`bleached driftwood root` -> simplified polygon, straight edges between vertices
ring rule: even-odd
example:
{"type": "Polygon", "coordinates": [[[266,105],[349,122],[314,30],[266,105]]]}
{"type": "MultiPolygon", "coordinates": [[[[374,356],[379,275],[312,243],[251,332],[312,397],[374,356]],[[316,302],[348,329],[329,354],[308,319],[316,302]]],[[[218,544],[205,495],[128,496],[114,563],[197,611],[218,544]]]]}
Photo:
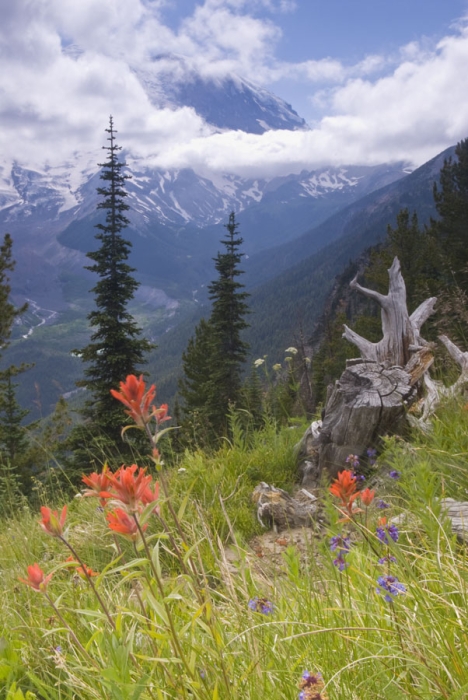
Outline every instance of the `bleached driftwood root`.
{"type": "Polygon", "coordinates": [[[396,256],[389,271],[389,291],[387,295],[363,287],[358,283],[356,278],[351,281],[350,286],[369,298],[374,299],[381,308],[382,329],[383,337],[378,343],[372,343],[358,334],[345,325],[344,337],[358,348],[362,359],[380,363],[386,367],[395,366],[405,367],[414,352],[428,344],[421,338],[420,331],[422,325],[433,312],[436,301],[435,297],[425,300],[410,316],[407,309],[406,298],[406,287],[403,279],[399,260],[396,256]]]}
{"type": "Polygon", "coordinates": [[[446,335],[442,335],[438,337],[446,347],[450,355],[461,368],[460,376],[452,386],[446,387],[442,382],[432,379],[428,373],[424,374],[424,383],[426,391],[426,395],[420,407],[422,414],[418,417],[408,414],[408,420],[411,426],[426,432],[430,431],[431,427],[431,423],[430,419],[440,404],[442,400],[460,395],[468,383],[468,352],[462,352],[446,335]]]}

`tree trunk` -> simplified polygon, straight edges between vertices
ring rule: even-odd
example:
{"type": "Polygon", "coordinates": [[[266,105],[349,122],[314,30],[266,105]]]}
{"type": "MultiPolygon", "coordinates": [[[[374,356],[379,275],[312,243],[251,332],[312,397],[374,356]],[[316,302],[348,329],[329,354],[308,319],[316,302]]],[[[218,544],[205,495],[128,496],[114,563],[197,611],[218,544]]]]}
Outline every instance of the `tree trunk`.
{"type": "Polygon", "coordinates": [[[401,272],[399,260],[396,256],[389,270],[389,293],[385,296],[375,291],[365,288],[358,284],[356,277],[349,285],[366,296],[375,300],[381,307],[382,328],[383,338],[377,343],[373,343],[360,336],[345,325],[344,337],[359,348],[362,359],[381,363],[386,367],[397,366],[404,367],[410,359],[411,353],[419,349],[427,343],[420,337],[420,329],[422,325],[433,312],[436,300],[435,296],[426,300],[409,316],[406,303],[406,288],[401,272]]]}

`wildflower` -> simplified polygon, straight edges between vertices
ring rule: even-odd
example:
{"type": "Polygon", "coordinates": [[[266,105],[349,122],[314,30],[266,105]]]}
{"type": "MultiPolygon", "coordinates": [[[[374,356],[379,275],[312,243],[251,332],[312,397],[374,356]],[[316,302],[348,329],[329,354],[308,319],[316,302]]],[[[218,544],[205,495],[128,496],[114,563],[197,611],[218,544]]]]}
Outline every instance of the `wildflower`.
{"type": "Polygon", "coordinates": [[[339,551],[338,555],[333,561],[333,565],[338,568],[339,571],[343,571],[349,564],[345,559],[345,554],[347,554],[343,551],[339,551]]]}
{"type": "MultiPolygon", "coordinates": [[[[90,488],[83,491],[83,496],[88,497],[99,497],[101,493],[107,490],[109,485],[109,472],[107,464],[105,464],[101,473],[99,474],[94,472],[89,475],[82,475],[82,481],[90,488]]],[[[106,499],[101,497],[100,502],[101,506],[104,507],[106,503],[106,499]]]]}
{"type": "Polygon", "coordinates": [[[266,359],[260,358],[259,358],[253,362],[255,368],[256,366],[256,368],[264,364],[265,360],[266,359]]]}
{"type": "Polygon", "coordinates": [[[350,465],[353,469],[357,468],[360,464],[359,457],[356,455],[351,454],[346,458],[345,462],[350,465]]]}
{"type": "Polygon", "coordinates": [[[337,477],[333,483],[329,488],[329,492],[341,500],[341,504],[347,511],[349,515],[353,515],[353,503],[356,498],[358,498],[359,494],[356,490],[357,486],[356,480],[353,474],[350,470],[344,470],[339,472],[337,477]]]}
{"type": "Polygon", "coordinates": [[[299,700],[327,700],[327,695],[323,692],[324,684],[322,675],[319,673],[312,674],[308,671],[304,671],[298,685],[301,692],[299,694],[299,700]]]}
{"type": "MultiPolygon", "coordinates": [[[[147,487],[141,496],[141,502],[145,507],[151,503],[156,503],[159,498],[159,482],[156,482],[153,489],[151,489],[151,486],[147,486],[147,487]]],[[[156,512],[159,513],[159,507],[160,506],[156,505],[152,512],[156,512]]]]}
{"type": "Polygon", "coordinates": [[[262,613],[260,614],[267,615],[273,613],[274,607],[273,603],[265,598],[255,597],[248,602],[248,607],[255,612],[262,613]]]}
{"type": "Polygon", "coordinates": [[[171,417],[167,415],[168,411],[168,404],[162,404],[159,408],[153,407],[151,415],[154,417],[158,425],[168,420],[171,420],[171,417]]]}
{"type": "Polygon", "coordinates": [[[377,508],[382,509],[386,509],[390,507],[390,505],[381,499],[379,499],[377,503],[377,508]]]}
{"type": "Polygon", "coordinates": [[[389,472],[389,477],[395,480],[397,480],[400,478],[401,474],[400,472],[396,470],[393,470],[389,472]]]}
{"type": "Polygon", "coordinates": [[[365,481],[365,476],[361,474],[357,474],[356,472],[353,472],[353,475],[355,479],[357,482],[361,482],[365,481]]]}
{"type": "Polygon", "coordinates": [[[377,454],[377,450],[373,448],[368,448],[366,451],[366,453],[369,459],[375,459],[375,458],[377,454]]]}
{"type": "Polygon", "coordinates": [[[378,564],[383,565],[387,563],[396,563],[397,561],[396,557],[389,555],[390,556],[385,556],[381,558],[378,560],[378,564]]]}
{"type": "Polygon", "coordinates": [[[48,584],[52,577],[52,573],[46,576],[37,563],[35,563],[32,565],[27,567],[27,572],[28,578],[26,579],[19,578],[20,582],[24,583],[32,588],[37,591],[41,592],[45,592],[48,584]]]}
{"type": "Polygon", "coordinates": [[[75,573],[81,577],[79,578],[85,579],[91,577],[97,576],[100,574],[92,570],[92,568],[85,566],[87,565],[80,566],[78,562],[76,562],[73,556],[69,556],[66,560],[66,562],[70,562],[70,566],[75,569],[75,573]]]}
{"type": "Polygon", "coordinates": [[[289,353],[293,355],[296,355],[298,352],[297,348],[296,348],[292,346],[285,350],[285,353],[289,353]]]}
{"type": "Polygon", "coordinates": [[[279,371],[283,368],[282,367],[280,363],[277,363],[273,365],[272,369],[275,371],[279,371]]]}
{"type": "MultiPolygon", "coordinates": [[[[137,524],[134,518],[129,515],[122,509],[117,508],[116,510],[107,514],[107,518],[110,529],[121,534],[128,539],[135,541],[137,538],[139,533],[137,524]]],[[[142,529],[146,529],[146,524],[142,529]]]]}
{"type": "Polygon", "coordinates": [[[110,389],[112,396],[123,403],[129,409],[124,412],[131,417],[139,427],[144,428],[145,424],[149,422],[150,418],[150,407],[156,396],[156,389],[153,383],[146,392],[146,386],[142,375],[138,378],[134,375],[128,375],[125,382],[120,382],[120,390],[110,389]]]}
{"type": "Polygon", "coordinates": [[[360,499],[363,504],[367,507],[371,504],[374,499],[375,495],[375,490],[372,490],[368,488],[366,488],[366,489],[360,492],[360,499]]]}
{"type": "Polygon", "coordinates": [[[348,552],[350,549],[350,537],[344,537],[341,535],[335,535],[330,540],[330,551],[341,551],[348,552]]]}
{"type": "Polygon", "coordinates": [[[142,499],[143,495],[148,488],[152,480],[151,475],[146,476],[145,469],[139,468],[136,464],[126,467],[122,467],[114,474],[109,474],[108,478],[109,484],[109,491],[100,493],[103,498],[114,498],[126,505],[130,512],[137,512],[138,508],[138,504],[142,499]]]}
{"type": "Polygon", "coordinates": [[[382,518],[379,522],[380,522],[380,526],[376,530],[376,534],[378,538],[381,542],[385,544],[389,544],[388,534],[394,542],[397,542],[399,538],[399,532],[397,526],[393,524],[388,525],[386,522],[386,518],[382,518]]]}
{"type": "Polygon", "coordinates": [[[390,575],[385,576],[378,577],[377,583],[379,584],[375,591],[379,594],[384,594],[385,592],[384,599],[388,602],[393,602],[393,598],[398,595],[406,593],[406,588],[404,584],[400,582],[397,577],[390,575]]]}
{"type": "Polygon", "coordinates": [[[63,533],[63,528],[65,521],[67,512],[67,508],[66,504],[63,508],[59,518],[57,511],[52,511],[48,508],[44,506],[41,507],[42,520],[39,522],[44,531],[55,537],[61,537],[63,533]]]}

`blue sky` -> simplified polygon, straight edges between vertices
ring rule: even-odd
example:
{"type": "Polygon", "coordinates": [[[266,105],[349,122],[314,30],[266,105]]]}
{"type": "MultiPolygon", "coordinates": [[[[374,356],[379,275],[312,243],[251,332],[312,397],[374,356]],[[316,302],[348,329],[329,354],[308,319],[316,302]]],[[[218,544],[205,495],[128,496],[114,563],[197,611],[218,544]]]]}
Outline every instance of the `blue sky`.
{"type": "Polygon", "coordinates": [[[4,180],[13,161],[36,167],[60,168],[66,162],[84,167],[96,163],[109,113],[113,113],[121,140],[131,157],[153,167],[192,167],[203,174],[230,171],[238,174],[264,177],[334,164],[371,164],[404,160],[416,166],[468,135],[468,92],[465,85],[468,66],[468,0],[197,0],[1,0],[0,15],[0,164],[4,162],[4,180]],[[238,132],[219,133],[191,109],[168,105],[158,87],[162,77],[182,80],[181,63],[170,59],[154,64],[154,55],[182,56],[186,69],[213,81],[235,74],[272,91],[290,103],[310,124],[309,132],[272,131],[260,136],[238,132]],[[151,98],[144,89],[142,78],[155,86],[151,98]]]}

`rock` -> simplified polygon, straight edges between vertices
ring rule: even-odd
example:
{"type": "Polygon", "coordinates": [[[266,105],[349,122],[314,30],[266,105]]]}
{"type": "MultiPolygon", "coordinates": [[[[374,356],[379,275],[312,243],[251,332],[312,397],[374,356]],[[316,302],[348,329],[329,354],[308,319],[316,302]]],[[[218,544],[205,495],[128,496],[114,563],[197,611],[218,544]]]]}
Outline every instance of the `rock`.
{"type": "Polygon", "coordinates": [[[252,498],[257,508],[257,518],[263,527],[272,527],[276,532],[286,529],[311,526],[318,514],[318,499],[305,489],[301,489],[294,497],[283,490],[262,482],[254,490],[252,498]]]}

